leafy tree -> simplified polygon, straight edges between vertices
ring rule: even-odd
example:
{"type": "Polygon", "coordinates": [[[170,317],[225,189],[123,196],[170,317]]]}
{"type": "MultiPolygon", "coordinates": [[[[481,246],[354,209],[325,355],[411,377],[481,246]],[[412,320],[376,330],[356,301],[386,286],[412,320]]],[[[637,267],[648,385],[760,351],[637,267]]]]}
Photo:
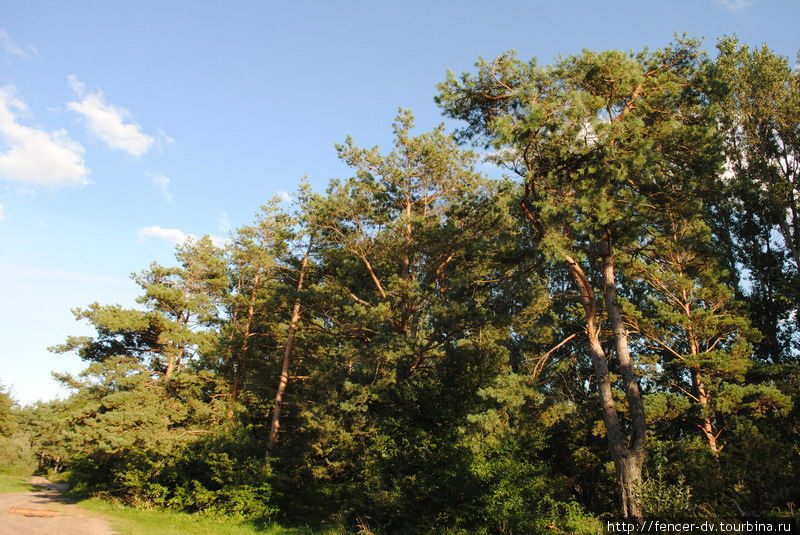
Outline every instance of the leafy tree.
{"type": "Polygon", "coordinates": [[[68,465],[72,457],[77,451],[70,438],[75,433],[65,425],[66,416],[69,406],[67,401],[56,400],[48,402],[40,402],[33,405],[21,408],[18,415],[19,425],[19,434],[25,438],[36,457],[36,464],[38,469],[59,472],[68,465]]]}
{"type": "Polygon", "coordinates": [[[182,510],[256,518],[271,515],[271,490],[265,478],[269,474],[263,461],[247,453],[247,447],[233,445],[242,438],[231,434],[224,426],[226,385],[206,371],[197,372],[177,371],[168,378],[161,378],[143,365],[124,357],[113,357],[90,365],[80,377],[62,376],[62,380],[78,391],[59,407],[62,421],[60,445],[67,446],[71,480],[77,492],[100,492],[137,504],[162,506],[182,510]]]}
{"type": "Polygon", "coordinates": [[[717,88],[714,98],[726,136],[726,152],[730,173],[730,225],[735,237],[733,252],[748,274],[744,289],[749,298],[755,324],[766,336],[759,347],[763,358],[772,362],[794,360],[797,352],[798,315],[800,279],[800,212],[797,207],[800,193],[800,72],[792,70],[786,58],[778,56],[767,47],[753,48],[742,44],[734,37],[726,37],[718,42],[719,55],[710,75],[717,88]]]}
{"type": "Polygon", "coordinates": [[[30,442],[30,436],[27,432],[27,423],[25,417],[26,411],[22,410],[14,401],[9,390],[0,383],[0,473],[29,475],[37,465],[30,442]]]}
{"type": "Polygon", "coordinates": [[[10,394],[2,384],[0,384],[0,437],[6,437],[12,435],[16,430],[16,422],[12,410],[14,403],[10,394]]]}

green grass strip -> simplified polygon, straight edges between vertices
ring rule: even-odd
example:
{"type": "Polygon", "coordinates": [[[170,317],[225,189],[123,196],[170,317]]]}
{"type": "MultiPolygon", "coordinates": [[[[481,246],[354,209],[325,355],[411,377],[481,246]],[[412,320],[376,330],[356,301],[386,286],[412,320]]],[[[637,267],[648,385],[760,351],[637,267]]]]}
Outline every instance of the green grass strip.
{"type": "Polygon", "coordinates": [[[307,529],[296,529],[284,528],[277,525],[265,526],[258,526],[248,522],[226,521],[199,515],[159,510],[137,509],[94,498],[78,502],[82,508],[106,516],[114,528],[121,535],[316,535],[323,534],[307,529]]]}

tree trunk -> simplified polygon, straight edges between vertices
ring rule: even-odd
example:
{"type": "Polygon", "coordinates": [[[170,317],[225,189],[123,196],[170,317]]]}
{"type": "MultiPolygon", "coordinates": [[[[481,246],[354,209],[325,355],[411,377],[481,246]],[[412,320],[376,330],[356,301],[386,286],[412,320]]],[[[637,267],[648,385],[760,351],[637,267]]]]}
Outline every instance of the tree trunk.
{"type": "Polygon", "coordinates": [[[639,453],[633,452],[626,448],[626,453],[621,457],[617,471],[618,493],[618,498],[620,506],[620,513],[623,518],[639,521],[644,517],[635,491],[641,481],[641,477],[643,461],[643,452],[639,453]]]}
{"type": "Polygon", "coordinates": [[[166,366],[165,376],[166,378],[170,378],[173,374],[175,369],[175,358],[174,354],[170,352],[168,357],[167,368],[166,366]]]}
{"type": "MultiPolygon", "coordinates": [[[[290,320],[286,343],[284,348],[281,373],[273,407],[273,412],[268,443],[267,447],[268,451],[272,451],[277,441],[280,424],[281,411],[284,395],[288,384],[289,376],[290,362],[301,311],[301,300],[299,294],[295,300],[290,320]]],[[[302,261],[298,279],[297,290],[298,293],[302,290],[306,271],[310,254],[313,244],[313,238],[311,238],[307,249],[302,261]]]]}
{"type": "Polygon", "coordinates": [[[710,396],[698,369],[692,369],[692,379],[696,397],[702,408],[703,413],[701,417],[698,426],[701,430],[708,444],[710,450],[715,457],[719,456],[720,448],[717,441],[719,434],[714,434],[713,424],[710,416],[708,413],[708,408],[710,396]]]}
{"type": "Polygon", "coordinates": [[[608,317],[614,334],[615,348],[623,379],[623,384],[631,415],[631,451],[643,453],[646,430],[645,415],[641,391],[634,370],[629,350],[628,335],[618,304],[616,294],[616,285],[614,269],[614,257],[611,248],[610,237],[606,236],[606,253],[603,259],[604,297],[608,317]]]}
{"type": "Polygon", "coordinates": [[[641,472],[645,453],[646,421],[641,391],[634,371],[632,359],[629,351],[628,334],[617,302],[614,258],[610,232],[606,231],[603,240],[603,265],[604,299],[606,310],[614,335],[614,346],[623,381],[623,385],[631,419],[630,432],[630,442],[623,460],[623,468],[621,478],[623,497],[628,512],[623,517],[641,519],[641,513],[636,498],[632,492],[641,479],[641,472]]]}
{"type": "Polygon", "coordinates": [[[405,198],[404,215],[405,219],[404,232],[404,240],[405,246],[402,263],[402,276],[403,280],[411,280],[411,256],[412,234],[411,215],[412,217],[412,207],[410,191],[407,189],[405,198]]]}
{"type": "Polygon", "coordinates": [[[799,272],[800,270],[800,251],[798,251],[797,245],[794,239],[793,233],[785,219],[785,215],[781,215],[778,221],[781,234],[799,272]]]}
{"type": "Polygon", "coordinates": [[[580,264],[567,254],[563,254],[580,291],[581,299],[585,313],[585,330],[593,366],[610,453],[616,469],[618,488],[617,494],[619,511],[622,518],[640,519],[642,515],[634,490],[641,477],[641,469],[643,457],[643,449],[639,452],[630,450],[626,445],[613,397],[612,388],[607,359],[599,337],[600,330],[597,321],[596,297],[593,289],[580,264]]]}
{"type": "MultiPolygon", "coordinates": [[[[604,296],[615,336],[615,345],[622,370],[626,396],[631,411],[632,425],[631,448],[627,446],[619,420],[613,396],[607,358],[600,340],[600,329],[597,318],[597,299],[591,283],[579,263],[567,253],[561,252],[578,287],[585,314],[585,330],[594,371],[609,448],[615,466],[618,488],[617,493],[619,513],[623,518],[641,520],[642,513],[635,490],[640,481],[644,457],[644,446],[646,423],[640,389],[634,375],[628,347],[627,331],[624,326],[616,299],[616,290],[610,234],[606,232],[603,238],[603,260],[604,296]]],[[[521,206],[524,213],[543,237],[544,228],[522,202],[521,206]]]]}
{"type": "MultiPolygon", "coordinates": [[[[691,372],[693,389],[695,398],[700,404],[702,408],[702,414],[698,426],[703,434],[713,455],[717,457],[720,450],[717,441],[719,433],[715,434],[712,421],[708,412],[710,395],[706,386],[703,381],[699,368],[691,367],[691,372]]],[[[700,346],[697,340],[694,329],[690,327],[688,331],[689,342],[691,354],[696,358],[700,353],[700,346]]],[[[684,294],[684,311],[687,316],[691,317],[691,311],[688,301],[684,294]]]]}

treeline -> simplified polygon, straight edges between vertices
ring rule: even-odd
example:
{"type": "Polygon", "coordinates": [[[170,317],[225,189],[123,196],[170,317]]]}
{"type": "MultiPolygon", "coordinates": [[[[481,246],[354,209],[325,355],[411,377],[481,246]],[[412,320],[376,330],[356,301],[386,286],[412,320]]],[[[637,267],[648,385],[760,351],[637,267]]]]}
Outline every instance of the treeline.
{"type": "Polygon", "coordinates": [[[0,428],[6,435],[26,437],[41,469],[67,470],[76,491],[115,497],[129,503],[240,517],[335,525],[380,533],[477,533],[598,532],[601,518],[795,516],[800,499],[800,210],[800,74],[766,47],[750,49],[730,37],[719,41],[716,58],[707,58],[694,40],[680,38],[664,49],[634,53],[585,51],[545,66],[506,54],[439,84],[436,100],[446,116],[463,122],[454,136],[440,128],[414,136],[411,112],[398,113],[391,152],[359,147],[350,138],[336,149],[353,174],[320,193],[301,183],[288,210],[275,199],[264,205],[253,223],[233,231],[225,247],[215,247],[208,237],[178,246],[174,267],[155,264],[133,277],[143,290],[136,309],[95,304],[74,312],[97,329],[96,337],[72,337],[54,351],[78,353],[90,366],[78,377],[61,377],[75,392],[69,399],[13,410],[15,421],[0,428]],[[509,177],[492,181],[478,171],[487,159],[509,177]]]}

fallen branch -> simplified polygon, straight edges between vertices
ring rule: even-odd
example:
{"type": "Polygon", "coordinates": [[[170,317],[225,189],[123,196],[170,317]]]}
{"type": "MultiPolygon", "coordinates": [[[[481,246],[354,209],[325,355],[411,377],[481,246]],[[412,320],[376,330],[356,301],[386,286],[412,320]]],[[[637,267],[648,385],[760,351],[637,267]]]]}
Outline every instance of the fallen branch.
{"type": "Polygon", "coordinates": [[[28,517],[53,517],[58,516],[58,512],[50,510],[36,509],[15,507],[9,509],[10,513],[22,515],[28,517]]]}

